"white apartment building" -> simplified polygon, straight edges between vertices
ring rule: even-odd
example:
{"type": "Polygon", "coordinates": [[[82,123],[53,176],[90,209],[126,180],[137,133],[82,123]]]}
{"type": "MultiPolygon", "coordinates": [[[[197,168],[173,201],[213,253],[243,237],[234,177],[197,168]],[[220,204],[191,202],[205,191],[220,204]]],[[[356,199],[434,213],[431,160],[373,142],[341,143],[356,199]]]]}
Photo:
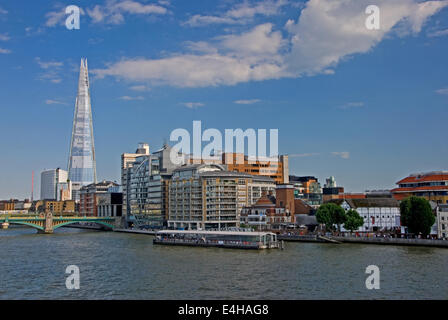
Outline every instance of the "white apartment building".
{"type": "Polygon", "coordinates": [[[220,229],[239,226],[240,220],[240,213],[243,208],[253,204],[260,198],[263,192],[275,191],[275,183],[271,178],[230,171],[226,171],[226,167],[218,164],[197,164],[184,166],[173,171],[169,186],[169,206],[168,227],[190,229],[220,229]]]}

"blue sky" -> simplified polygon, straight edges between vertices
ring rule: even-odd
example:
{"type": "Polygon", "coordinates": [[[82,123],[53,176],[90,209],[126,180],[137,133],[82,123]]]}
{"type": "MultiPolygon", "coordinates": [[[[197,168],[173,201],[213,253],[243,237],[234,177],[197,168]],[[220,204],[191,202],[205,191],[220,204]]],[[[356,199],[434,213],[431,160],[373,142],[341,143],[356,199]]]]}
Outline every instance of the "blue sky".
{"type": "Polygon", "coordinates": [[[39,174],[44,169],[60,167],[66,169],[80,58],[87,57],[89,62],[98,179],[120,180],[120,153],[134,151],[138,142],[148,142],[152,150],[158,149],[174,129],[183,128],[192,131],[192,120],[202,120],[203,127],[220,129],[279,128],[279,153],[290,155],[290,174],[315,175],[322,181],[333,174],[338,184],[353,192],[371,189],[392,188],[399,179],[413,172],[447,169],[446,119],[448,115],[448,2],[404,0],[389,1],[339,0],[181,1],[0,1],[0,199],[30,197],[32,170],[36,173],[35,198],[39,197],[39,174]],[[79,31],[65,28],[65,7],[72,4],[79,6],[82,12],[79,31]],[[380,30],[367,30],[365,7],[376,3],[380,9],[380,30]]]}

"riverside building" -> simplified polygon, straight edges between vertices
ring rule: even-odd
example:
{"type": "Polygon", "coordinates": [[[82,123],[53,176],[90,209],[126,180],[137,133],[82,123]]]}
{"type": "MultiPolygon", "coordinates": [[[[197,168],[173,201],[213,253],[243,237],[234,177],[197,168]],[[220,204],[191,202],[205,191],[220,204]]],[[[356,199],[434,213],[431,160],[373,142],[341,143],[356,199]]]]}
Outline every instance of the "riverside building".
{"type": "Polygon", "coordinates": [[[111,188],[115,188],[119,186],[117,183],[109,181],[102,181],[102,182],[90,184],[81,188],[80,193],[80,201],[79,208],[81,215],[88,216],[99,216],[98,212],[98,208],[99,200],[101,194],[106,194],[110,192],[111,188]]]}
{"type": "Polygon", "coordinates": [[[410,196],[416,196],[423,197],[430,201],[434,201],[438,204],[448,204],[448,171],[434,171],[430,172],[413,174],[397,182],[398,187],[390,191],[397,200],[402,200],[410,196]]]}
{"type": "MultiPolygon", "coordinates": [[[[331,200],[330,202],[338,204],[347,211],[351,209],[356,210],[364,220],[364,224],[356,231],[363,232],[392,231],[401,230],[400,213],[400,209],[399,202],[392,197],[369,197],[367,194],[367,197],[362,199],[343,199],[331,200]]],[[[347,231],[342,226],[341,231],[347,231]]]]}
{"type": "Polygon", "coordinates": [[[127,184],[123,191],[124,195],[123,197],[127,203],[126,216],[127,223],[134,226],[155,229],[159,229],[166,225],[166,221],[168,216],[168,186],[173,170],[179,167],[171,162],[170,157],[171,147],[165,144],[161,149],[150,154],[148,149],[135,157],[134,161],[129,161],[126,166],[124,175],[126,179],[123,183],[127,184]]]}
{"type": "Polygon", "coordinates": [[[119,186],[111,186],[107,192],[97,194],[97,212],[99,217],[121,217],[122,213],[123,199],[121,189],[119,186]]]}
{"type": "Polygon", "coordinates": [[[169,206],[168,227],[175,228],[198,230],[221,229],[240,226],[240,213],[243,208],[256,203],[263,193],[275,191],[275,181],[268,177],[251,175],[244,173],[226,170],[225,166],[218,164],[195,164],[181,167],[173,171],[169,189],[169,206]]]}
{"type": "Polygon", "coordinates": [[[128,173],[131,171],[129,170],[134,164],[139,163],[135,160],[139,157],[143,156],[147,156],[150,154],[149,145],[145,143],[139,143],[137,149],[134,153],[123,153],[121,156],[121,182],[123,198],[123,205],[122,210],[125,215],[131,213],[128,211],[129,205],[127,194],[128,194],[128,189],[130,189],[130,179],[128,179],[128,173]]]}

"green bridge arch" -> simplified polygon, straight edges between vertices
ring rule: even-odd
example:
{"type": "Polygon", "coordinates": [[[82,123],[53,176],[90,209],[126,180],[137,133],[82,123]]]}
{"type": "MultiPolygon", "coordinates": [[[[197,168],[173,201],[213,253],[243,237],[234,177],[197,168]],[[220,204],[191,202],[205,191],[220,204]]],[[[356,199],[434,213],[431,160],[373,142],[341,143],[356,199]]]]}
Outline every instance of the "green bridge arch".
{"type": "Polygon", "coordinates": [[[53,230],[54,230],[61,227],[72,224],[82,222],[87,222],[99,224],[107,227],[113,230],[114,226],[106,222],[100,221],[86,221],[80,220],[78,221],[69,221],[56,225],[53,226],[53,230]]]}
{"type": "MultiPolygon", "coordinates": [[[[83,222],[95,223],[103,226],[109,229],[114,229],[115,227],[114,225],[108,222],[100,220],[87,220],[80,218],[82,219],[78,219],[70,221],[65,221],[59,224],[55,224],[58,222],[55,218],[53,221],[52,230],[53,230],[72,224],[83,222]]],[[[19,225],[29,226],[30,227],[36,229],[40,231],[45,231],[45,226],[41,226],[36,224],[31,221],[33,220],[17,220],[9,218],[10,219],[0,219],[0,224],[5,222],[10,224],[19,225]]],[[[39,220],[40,223],[43,220],[39,220]]],[[[45,221],[43,221],[44,223],[45,225],[45,221]]]]}
{"type": "Polygon", "coordinates": [[[6,220],[7,223],[11,224],[20,225],[24,225],[29,226],[36,229],[43,231],[44,231],[44,227],[42,227],[38,225],[27,222],[21,221],[16,221],[6,220]]]}

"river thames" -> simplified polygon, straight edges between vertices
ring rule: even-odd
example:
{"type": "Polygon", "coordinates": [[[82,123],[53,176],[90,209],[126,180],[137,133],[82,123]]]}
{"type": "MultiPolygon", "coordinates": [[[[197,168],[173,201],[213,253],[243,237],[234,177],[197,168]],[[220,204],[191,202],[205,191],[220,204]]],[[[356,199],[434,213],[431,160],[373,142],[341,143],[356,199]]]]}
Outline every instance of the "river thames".
{"type": "Polygon", "coordinates": [[[134,234],[89,231],[76,229],[61,229],[51,235],[36,234],[34,229],[13,228],[0,231],[0,259],[1,263],[0,282],[0,299],[316,299],[448,299],[448,249],[434,248],[353,244],[285,243],[285,250],[251,251],[228,249],[164,246],[153,246],[151,236],[134,234]],[[67,290],[65,283],[67,275],[65,271],[68,265],[77,265],[80,270],[80,290],[67,290]],[[365,272],[368,265],[377,265],[380,270],[380,290],[366,290],[365,281],[368,276],[365,272]]]}

